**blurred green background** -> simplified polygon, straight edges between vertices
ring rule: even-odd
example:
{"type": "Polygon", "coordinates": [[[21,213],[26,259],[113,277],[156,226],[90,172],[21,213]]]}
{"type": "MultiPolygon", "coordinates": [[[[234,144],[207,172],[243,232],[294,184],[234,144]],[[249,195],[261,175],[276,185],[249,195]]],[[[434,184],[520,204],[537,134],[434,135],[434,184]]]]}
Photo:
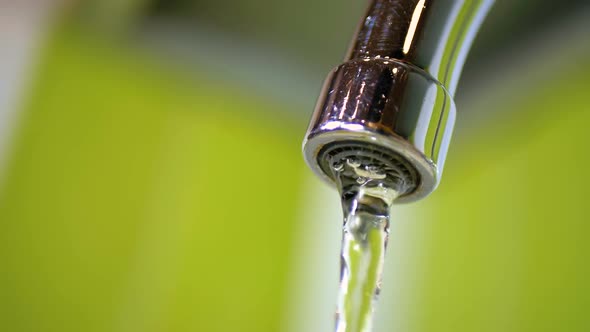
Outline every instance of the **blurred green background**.
{"type": "MultiPolygon", "coordinates": [[[[17,96],[13,104],[3,101],[0,172],[0,331],[293,331],[331,331],[337,279],[340,214],[336,194],[317,181],[301,160],[300,143],[325,73],[339,63],[365,5],[364,1],[340,0],[270,1],[97,0],[85,1],[24,2],[5,6],[0,44],[5,56],[0,58],[1,88],[17,96]],[[13,73],[14,60],[30,58],[19,65],[29,69],[13,73]],[[22,38],[30,38],[36,47],[18,45],[22,38]]],[[[570,1],[555,8],[553,1],[498,2],[485,24],[468,61],[457,97],[459,121],[440,189],[424,201],[396,208],[377,331],[590,331],[589,209],[585,201],[590,195],[587,148],[590,99],[587,92],[590,73],[590,8],[582,1],[570,1]]]]}

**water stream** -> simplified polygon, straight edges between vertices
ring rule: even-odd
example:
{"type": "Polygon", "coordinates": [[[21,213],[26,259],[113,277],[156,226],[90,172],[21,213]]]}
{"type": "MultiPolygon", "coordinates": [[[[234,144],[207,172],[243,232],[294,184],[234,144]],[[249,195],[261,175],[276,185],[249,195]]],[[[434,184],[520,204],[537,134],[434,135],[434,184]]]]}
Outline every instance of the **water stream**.
{"type": "Polygon", "coordinates": [[[386,176],[377,166],[363,165],[358,161],[351,158],[335,163],[332,167],[341,197],[344,217],[343,236],[341,254],[341,269],[339,295],[336,316],[336,332],[368,332],[372,330],[373,315],[377,299],[380,292],[385,251],[389,234],[390,210],[394,200],[400,195],[397,186],[386,180],[386,176]]]}

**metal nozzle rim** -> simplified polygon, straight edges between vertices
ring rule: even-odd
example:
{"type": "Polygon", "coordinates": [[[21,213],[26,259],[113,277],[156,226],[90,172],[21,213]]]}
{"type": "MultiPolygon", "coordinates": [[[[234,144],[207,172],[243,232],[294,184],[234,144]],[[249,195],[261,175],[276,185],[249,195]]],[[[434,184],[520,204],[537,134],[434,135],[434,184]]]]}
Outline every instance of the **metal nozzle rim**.
{"type": "Polygon", "coordinates": [[[405,158],[410,164],[414,166],[419,178],[417,187],[412,191],[396,199],[395,203],[407,203],[417,201],[429,195],[438,186],[439,180],[439,173],[435,164],[429,160],[406,140],[400,137],[393,135],[385,135],[371,130],[363,125],[336,121],[331,121],[322,126],[324,130],[306,138],[303,143],[303,150],[304,158],[309,167],[322,179],[333,186],[334,182],[330,176],[325,173],[317,159],[322,149],[327,145],[336,142],[340,142],[344,140],[360,142],[371,145],[375,145],[382,148],[387,149],[405,158]]]}

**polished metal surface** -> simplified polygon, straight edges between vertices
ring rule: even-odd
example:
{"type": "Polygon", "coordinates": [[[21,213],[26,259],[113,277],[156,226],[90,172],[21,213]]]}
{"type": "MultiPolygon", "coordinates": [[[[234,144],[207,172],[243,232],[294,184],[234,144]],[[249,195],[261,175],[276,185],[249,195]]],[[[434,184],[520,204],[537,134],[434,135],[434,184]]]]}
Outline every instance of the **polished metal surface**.
{"type": "Polygon", "coordinates": [[[453,96],[466,55],[477,30],[491,5],[492,0],[373,0],[362,21],[344,63],[330,73],[321,93],[304,142],[304,154],[307,162],[313,170],[327,181],[331,181],[331,175],[323,171],[318,157],[325,146],[335,142],[346,141],[363,142],[402,156],[415,168],[417,176],[415,187],[397,201],[412,201],[425,197],[436,188],[440,180],[456,116],[453,96]]]}

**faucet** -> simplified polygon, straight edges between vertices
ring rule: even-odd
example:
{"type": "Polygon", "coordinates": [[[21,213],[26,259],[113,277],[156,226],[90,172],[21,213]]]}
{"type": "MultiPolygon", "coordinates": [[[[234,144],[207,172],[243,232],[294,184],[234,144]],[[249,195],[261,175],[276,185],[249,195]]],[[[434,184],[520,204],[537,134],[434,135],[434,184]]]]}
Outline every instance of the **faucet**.
{"type": "Polygon", "coordinates": [[[411,202],[425,197],[435,190],[440,181],[456,117],[456,107],[453,99],[463,65],[476,33],[494,0],[371,0],[366,14],[362,20],[343,63],[329,74],[324,84],[303,143],[305,161],[315,173],[333,185],[335,181],[332,170],[336,162],[347,157],[362,161],[364,166],[383,169],[386,176],[396,185],[401,195],[397,202],[411,202]]]}

